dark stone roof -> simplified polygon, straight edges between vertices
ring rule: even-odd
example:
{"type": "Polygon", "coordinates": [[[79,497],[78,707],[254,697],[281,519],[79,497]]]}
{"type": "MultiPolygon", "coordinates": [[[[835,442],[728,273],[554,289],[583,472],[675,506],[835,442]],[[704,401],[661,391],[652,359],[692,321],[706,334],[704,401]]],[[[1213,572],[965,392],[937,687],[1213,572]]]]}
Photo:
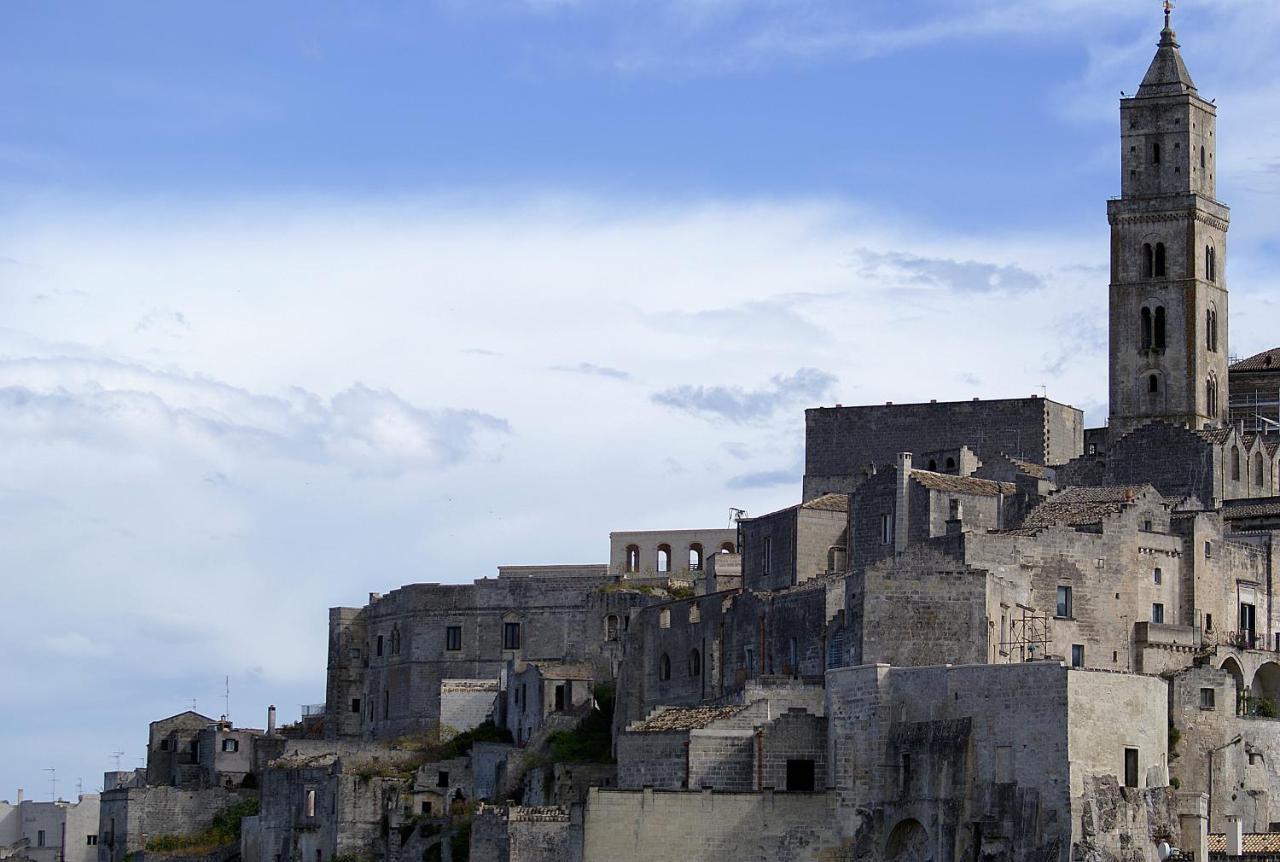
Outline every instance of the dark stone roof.
{"type": "Polygon", "coordinates": [[[1097,487],[1071,487],[1053,495],[1034,509],[1023,522],[1022,530],[1032,530],[1057,525],[1075,527],[1099,524],[1105,517],[1118,513],[1152,487],[1148,485],[1117,485],[1097,487]]]}
{"type": "Polygon", "coordinates": [[[663,709],[643,721],[628,728],[628,732],[680,732],[705,728],[719,720],[733,717],[746,708],[743,704],[717,707],[671,707],[663,709]]]}
{"type": "Polygon", "coordinates": [[[1227,520],[1248,518],[1280,516],[1280,497],[1270,497],[1262,498],[1223,501],[1222,517],[1227,520]]]}
{"type": "Polygon", "coordinates": [[[1010,456],[1005,457],[1021,472],[1034,478],[1039,479],[1050,479],[1049,469],[1043,465],[1041,465],[1010,456]]]}
{"type": "Polygon", "coordinates": [[[800,508],[830,511],[849,512],[849,495],[833,493],[811,500],[802,504],[800,508]]]}
{"type": "Polygon", "coordinates": [[[1280,373],[1280,348],[1274,348],[1238,361],[1230,365],[1229,372],[1269,372],[1280,373]]]}
{"type": "Polygon", "coordinates": [[[1192,431],[1194,434],[1207,442],[1217,444],[1222,444],[1228,441],[1232,434],[1232,428],[1216,428],[1212,429],[1204,429],[1192,431]]]}
{"type": "Polygon", "coordinates": [[[913,480],[926,487],[935,490],[978,496],[996,496],[1000,494],[1013,495],[1018,491],[1015,484],[970,477],[963,477],[921,470],[913,470],[910,475],[913,480]]]}
{"type": "Polygon", "coordinates": [[[1158,50],[1141,84],[1137,94],[1138,98],[1157,97],[1175,95],[1196,94],[1196,89],[1180,53],[1175,33],[1167,25],[1162,32],[1158,50]]]}

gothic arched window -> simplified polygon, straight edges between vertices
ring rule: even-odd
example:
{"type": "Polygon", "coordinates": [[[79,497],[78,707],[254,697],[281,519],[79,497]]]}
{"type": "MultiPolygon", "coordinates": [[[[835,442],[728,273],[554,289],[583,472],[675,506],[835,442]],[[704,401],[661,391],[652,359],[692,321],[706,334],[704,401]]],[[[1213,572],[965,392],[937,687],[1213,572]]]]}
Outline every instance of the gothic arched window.
{"type": "Polygon", "coordinates": [[[1211,416],[1217,416],[1218,391],[1218,387],[1216,378],[1211,373],[1206,380],[1206,407],[1207,413],[1211,416]]]}
{"type": "Polygon", "coordinates": [[[1157,243],[1155,248],[1154,259],[1154,276],[1158,278],[1162,278],[1166,276],[1166,251],[1164,243],[1157,243]]]}
{"type": "Polygon", "coordinates": [[[701,675],[702,664],[701,657],[699,650],[693,649],[689,655],[688,668],[690,677],[696,677],[701,675]]]}
{"type": "Polygon", "coordinates": [[[1241,477],[1241,459],[1238,447],[1233,446],[1231,450],[1230,461],[1231,480],[1235,481],[1239,481],[1241,477]]]}
{"type": "Polygon", "coordinates": [[[1143,307],[1141,310],[1141,319],[1140,342],[1142,350],[1150,350],[1153,343],[1153,335],[1152,316],[1149,308],[1143,307]]]}
{"type": "Polygon", "coordinates": [[[671,671],[669,656],[665,653],[660,656],[658,670],[658,676],[661,681],[666,681],[670,679],[671,671]]]}
{"type": "Polygon", "coordinates": [[[1166,327],[1165,325],[1166,317],[1165,310],[1162,306],[1156,308],[1154,313],[1153,340],[1153,345],[1156,350],[1164,350],[1166,345],[1165,331],[1166,327]]]}
{"type": "Polygon", "coordinates": [[[1211,282],[1216,282],[1216,249],[1211,245],[1206,247],[1206,279],[1211,282]]]}
{"type": "Polygon", "coordinates": [[[1253,479],[1255,490],[1261,489],[1264,481],[1264,472],[1263,457],[1260,452],[1256,452],[1253,457],[1253,471],[1254,477],[1253,479]]]}
{"type": "Polygon", "coordinates": [[[1206,347],[1209,352],[1217,352],[1218,340],[1218,334],[1217,330],[1218,326],[1216,307],[1211,304],[1206,313],[1206,347]]]}

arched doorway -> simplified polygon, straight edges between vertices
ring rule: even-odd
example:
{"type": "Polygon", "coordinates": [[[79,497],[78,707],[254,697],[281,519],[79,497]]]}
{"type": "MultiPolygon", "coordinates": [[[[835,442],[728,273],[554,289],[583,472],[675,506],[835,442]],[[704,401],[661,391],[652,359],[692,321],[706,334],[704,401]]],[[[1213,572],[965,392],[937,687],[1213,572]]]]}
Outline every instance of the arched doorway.
{"type": "Polygon", "coordinates": [[[1230,674],[1234,683],[1234,705],[1235,711],[1238,715],[1241,711],[1243,688],[1244,690],[1244,676],[1240,665],[1236,659],[1232,656],[1228,656],[1220,666],[1222,670],[1230,674]]]}
{"type": "Polygon", "coordinates": [[[919,822],[913,819],[907,819],[898,823],[890,835],[886,845],[884,859],[888,862],[928,862],[932,859],[927,832],[919,822]]]}
{"type": "Polygon", "coordinates": [[[1280,664],[1273,662],[1266,662],[1260,666],[1254,676],[1250,691],[1251,697],[1251,713],[1267,717],[1276,717],[1280,712],[1280,664]]]}

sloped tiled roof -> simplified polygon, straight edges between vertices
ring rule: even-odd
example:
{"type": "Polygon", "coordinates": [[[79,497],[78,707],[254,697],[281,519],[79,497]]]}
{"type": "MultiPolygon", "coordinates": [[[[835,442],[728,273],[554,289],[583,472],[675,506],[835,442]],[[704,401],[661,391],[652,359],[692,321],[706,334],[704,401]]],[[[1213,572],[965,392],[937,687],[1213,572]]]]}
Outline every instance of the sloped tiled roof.
{"type": "Polygon", "coordinates": [[[1106,516],[1120,512],[1126,503],[1130,503],[1151,486],[1145,485],[1119,485],[1095,487],[1071,487],[1053,495],[1030,512],[1023,524],[1022,529],[1034,529],[1056,525],[1075,527],[1100,523],[1106,516]]]}
{"type": "Polygon", "coordinates": [[[849,509],[849,495],[832,493],[817,498],[809,501],[802,504],[801,508],[831,511],[847,512],[849,509]]]}
{"type": "Polygon", "coordinates": [[[1010,456],[1005,456],[1008,460],[1011,463],[1021,472],[1038,479],[1045,479],[1049,478],[1049,471],[1045,466],[1010,456]]]}
{"type": "Polygon", "coordinates": [[[745,709],[743,704],[717,707],[670,707],[655,713],[643,721],[628,728],[629,732],[678,732],[706,728],[716,721],[732,717],[745,709]]]}
{"type": "Polygon", "coordinates": [[[963,477],[921,470],[913,470],[911,476],[913,480],[930,489],[979,496],[995,496],[1001,494],[1015,495],[1017,489],[1015,484],[970,477],[963,477]]]}
{"type": "MultiPolygon", "coordinates": [[[[1280,833],[1247,833],[1242,836],[1242,850],[1245,855],[1267,855],[1280,853],[1280,833]]],[[[1209,853],[1226,854],[1226,835],[1221,833],[1212,833],[1207,836],[1209,853]]]]}
{"type": "Polygon", "coordinates": [[[1263,372],[1274,371],[1280,374],[1280,346],[1254,355],[1231,364],[1229,368],[1229,372],[1252,372],[1259,371],[1263,372]]]}
{"type": "Polygon", "coordinates": [[[529,663],[537,667],[541,676],[545,679],[592,680],[594,676],[590,666],[586,664],[572,664],[538,661],[529,663]]]}
{"type": "Polygon", "coordinates": [[[1243,518],[1276,516],[1280,514],[1280,497],[1273,497],[1223,502],[1222,516],[1227,520],[1243,518]]]}
{"type": "Polygon", "coordinates": [[[444,679],[440,681],[440,691],[445,692],[486,691],[498,691],[500,681],[496,678],[466,679],[458,679],[444,679]]]}
{"type": "Polygon", "coordinates": [[[1192,432],[1207,442],[1219,444],[1225,443],[1230,439],[1232,432],[1232,428],[1218,428],[1214,429],[1206,429],[1196,430],[1192,432]]]}

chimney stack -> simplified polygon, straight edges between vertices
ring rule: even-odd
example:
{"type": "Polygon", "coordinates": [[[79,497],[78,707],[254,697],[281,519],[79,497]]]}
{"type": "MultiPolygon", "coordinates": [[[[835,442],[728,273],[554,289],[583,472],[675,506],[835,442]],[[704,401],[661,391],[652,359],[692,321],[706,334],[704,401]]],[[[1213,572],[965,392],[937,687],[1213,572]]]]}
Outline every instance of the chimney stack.
{"type": "Polygon", "coordinates": [[[276,708],[274,705],[270,705],[268,709],[267,720],[267,736],[274,736],[276,729],[276,708]]]}
{"type": "Polygon", "coordinates": [[[897,457],[897,483],[893,530],[893,545],[896,553],[902,553],[906,549],[908,541],[909,508],[910,486],[913,458],[911,453],[899,453],[897,457]]]}
{"type": "Polygon", "coordinates": [[[1242,850],[1243,841],[1242,826],[1242,822],[1238,815],[1229,815],[1227,818],[1226,833],[1226,855],[1231,856],[1238,857],[1243,855],[1242,850]]]}
{"type": "Polygon", "coordinates": [[[17,793],[17,803],[20,804],[24,801],[24,791],[22,788],[18,788],[17,793]]]}

